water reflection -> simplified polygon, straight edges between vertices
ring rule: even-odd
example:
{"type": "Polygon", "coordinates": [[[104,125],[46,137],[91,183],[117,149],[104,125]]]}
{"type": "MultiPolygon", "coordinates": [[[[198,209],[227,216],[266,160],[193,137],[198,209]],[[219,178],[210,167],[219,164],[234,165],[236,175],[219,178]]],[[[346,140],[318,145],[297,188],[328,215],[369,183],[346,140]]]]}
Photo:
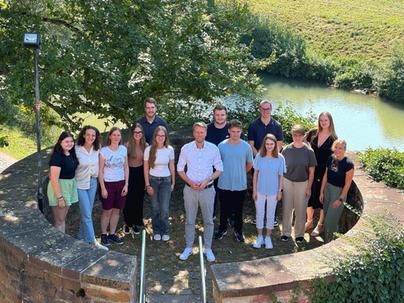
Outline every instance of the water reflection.
{"type": "Polygon", "coordinates": [[[295,106],[298,111],[302,113],[312,112],[317,114],[323,111],[330,111],[334,118],[338,135],[346,139],[350,150],[362,150],[368,147],[395,147],[404,151],[404,105],[387,102],[378,97],[356,94],[311,83],[287,80],[266,76],[262,79],[266,89],[265,96],[273,100],[275,104],[280,103],[287,102],[295,106]]]}

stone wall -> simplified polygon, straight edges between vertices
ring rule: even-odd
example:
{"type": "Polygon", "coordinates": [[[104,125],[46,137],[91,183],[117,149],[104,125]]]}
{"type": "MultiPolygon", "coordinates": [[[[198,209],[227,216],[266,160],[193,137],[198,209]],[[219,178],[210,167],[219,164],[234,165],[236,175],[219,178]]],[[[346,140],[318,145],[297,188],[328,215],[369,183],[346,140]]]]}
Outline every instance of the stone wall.
{"type": "MultiPolygon", "coordinates": [[[[209,267],[212,277],[214,300],[218,303],[247,303],[294,302],[303,303],[310,302],[309,295],[312,281],[320,276],[333,280],[332,270],[333,258],[338,255],[343,256],[353,249],[350,238],[367,229],[365,220],[358,220],[357,215],[346,209],[343,214],[341,221],[343,231],[348,231],[345,238],[338,239],[315,249],[286,255],[276,256],[255,260],[231,263],[215,264],[209,267]]],[[[348,198],[352,205],[359,209],[363,210],[363,215],[383,214],[387,211],[394,214],[400,221],[404,223],[404,194],[398,190],[387,187],[383,184],[371,181],[364,172],[360,169],[360,165],[353,154],[349,156],[355,159],[356,170],[354,178],[355,184],[352,185],[348,198]]]]}
{"type": "MultiPolygon", "coordinates": [[[[35,156],[31,156],[7,169],[0,176],[0,303],[25,303],[86,302],[91,303],[136,302],[136,280],[137,266],[136,257],[112,251],[106,252],[61,233],[54,229],[39,211],[35,201],[37,180],[36,176],[35,156]]],[[[43,151],[43,162],[47,163],[47,152],[43,151]]]]}

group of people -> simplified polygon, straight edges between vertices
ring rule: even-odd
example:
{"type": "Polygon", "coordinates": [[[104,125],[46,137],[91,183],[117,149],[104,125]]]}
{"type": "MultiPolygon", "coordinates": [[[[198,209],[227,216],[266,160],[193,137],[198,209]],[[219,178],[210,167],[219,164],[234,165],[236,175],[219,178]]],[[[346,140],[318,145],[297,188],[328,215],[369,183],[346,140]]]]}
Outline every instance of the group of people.
{"type": "Polygon", "coordinates": [[[220,223],[214,238],[221,240],[227,234],[230,222],[233,227],[235,240],[244,243],[243,226],[243,204],[246,199],[248,185],[247,174],[252,171],[252,197],[255,204],[257,236],[253,248],[273,249],[271,232],[275,225],[277,203],[282,200],[282,241],[289,241],[292,234],[292,225],[294,216],[294,232],[296,244],[304,242],[304,233],[310,230],[313,237],[324,233],[325,242],[330,241],[337,230],[339,221],[353,176],[354,168],[352,161],[345,156],[346,146],[345,140],[337,138],[331,113],[325,112],[320,114],[316,128],[307,132],[297,124],[291,130],[293,142],[283,147],[283,127],[272,116],[272,103],[264,99],[259,106],[260,116],[249,125],[247,137],[244,141],[242,122],[235,120],[227,121],[227,108],[222,105],[216,105],[213,110],[213,121],[207,125],[203,122],[196,122],[192,128],[194,140],[181,148],[176,169],[174,148],[169,144],[167,123],[157,115],[157,104],[153,98],[147,98],[144,103],[145,115],[133,125],[128,142],[123,144],[120,130],[114,126],[108,133],[106,146],[100,147],[100,133],[95,127],[86,126],[81,130],[75,146],[72,134],[63,132],[54,148],[50,161],[48,197],[53,210],[55,227],[64,233],[66,215],[71,204],[79,202],[81,214],[80,238],[103,249],[112,244],[123,244],[122,239],[115,233],[122,209],[125,223],[123,227],[124,233],[138,234],[143,227],[143,204],[145,192],[150,196],[152,207],[153,240],[170,240],[169,223],[169,204],[175,184],[176,171],[185,184],[183,191],[185,215],[185,248],[178,258],[185,261],[192,255],[195,235],[195,223],[199,207],[202,213],[204,229],[204,252],[208,261],[216,261],[212,246],[216,208],[220,208],[220,223]],[[96,241],[92,219],[92,211],[98,184],[102,203],[101,228],[101,245],[96,241]],[[320,209],[320,217],[315,227],[313,221],[314,209],[320,209]]]}

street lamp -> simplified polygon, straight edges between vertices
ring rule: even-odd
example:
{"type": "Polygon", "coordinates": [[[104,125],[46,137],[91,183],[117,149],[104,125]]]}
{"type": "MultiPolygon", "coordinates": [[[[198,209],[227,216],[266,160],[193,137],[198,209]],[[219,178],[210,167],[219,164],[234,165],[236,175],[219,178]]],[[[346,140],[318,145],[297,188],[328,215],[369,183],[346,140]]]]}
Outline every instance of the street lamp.
{"type": "Polygon", "coordinates": [[[39,72],[38,63],[40,44],[40,37],[39,33],[28,32],[24,34],[23,42],[25,47],[32,48],[34,49],[34,57],[35,85],[35,102],[36,124],[36,141],[37,145],[38,167],[38,180],[37,197],[38,207],[42,213],[43,211],[43,202],[42,179],[42,168],[41,145],[41,139],[40,116],[40,104],[39,81],[39,72]]]}

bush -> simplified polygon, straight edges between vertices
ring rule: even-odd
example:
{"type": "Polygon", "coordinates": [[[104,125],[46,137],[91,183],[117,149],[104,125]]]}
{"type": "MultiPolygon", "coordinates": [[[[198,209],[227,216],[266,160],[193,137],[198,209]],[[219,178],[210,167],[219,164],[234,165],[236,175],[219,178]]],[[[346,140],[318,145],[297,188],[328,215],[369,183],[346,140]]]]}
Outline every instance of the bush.
{"type": "Polygon", "coordinates": [[[330,282],[320,279],[314,283],[313,291],[311,295],[312,301],[314,303],[326,302],[330,303],[359,302],[401,302],[404,295],[404,277],[403,273],[404,257],[404,229],[402,224],[397,220],[385,216],[376,218],[368,218],[369,225],[375,236],[369,239],[369,233],[360,235],[367,240],[357,238],[351,243],[356,249],[355,255],[341,257],[340,259],[334,257],[331,264],[336,264],[333,271],[335,275],[335,281],[330,282]],[[365,243],[363,247],[360,243],[365,243]]]}
{"type": "Polygon", "coordinates": [[[363,166],[372,178],[377,181],[383,181],[387,185],[392,187],[396,187],[400,189],[404,189],[404,152],[401,152],[395,149],[367,149],[366,151],[360,154],[360,160],[363,166]]]}
{"type": "Polygon", "coordinates": [[[403,51],[404,46],[400,47],[402,48],[397,48],[393,55],[391,62],[384,71],[380,79],[379,78],[378,88],[381,96],[385,97],[398,102],[404,103],[404,49],[403,51]]]}
{"type": "Polygon", "coordinates": [[[374,89],[375,75],[377,75],[377,67],[372,64],[351,59],[346,60],[342,60],[340,64],[340,68],[337,72],[334,82],[334,85],[339,88],[348,89],[374,89]]]}
{"type": "MultiPolygon", "coordinates": [[[[273,118],[277,120],[281,125],[283,130],[284,136],[284,142],[289,144],[292,140],[291,134],[290,132],[293,125],[299,124],[307,130],[312,129],[315,125],[316,118],[312,113],[307,116],[303,116],[296,111],[293,106],[289,105],[281,105],[276,107],[273,113],[273,118]]],[[[247,101],[241,98],[225,102],[229,109],[229,119],[236,119],[240,120],[243,124],[246,131],[250,123],[259,117],[258,107],[261,99],[257,99],[253,101],[247,101]]]]}

